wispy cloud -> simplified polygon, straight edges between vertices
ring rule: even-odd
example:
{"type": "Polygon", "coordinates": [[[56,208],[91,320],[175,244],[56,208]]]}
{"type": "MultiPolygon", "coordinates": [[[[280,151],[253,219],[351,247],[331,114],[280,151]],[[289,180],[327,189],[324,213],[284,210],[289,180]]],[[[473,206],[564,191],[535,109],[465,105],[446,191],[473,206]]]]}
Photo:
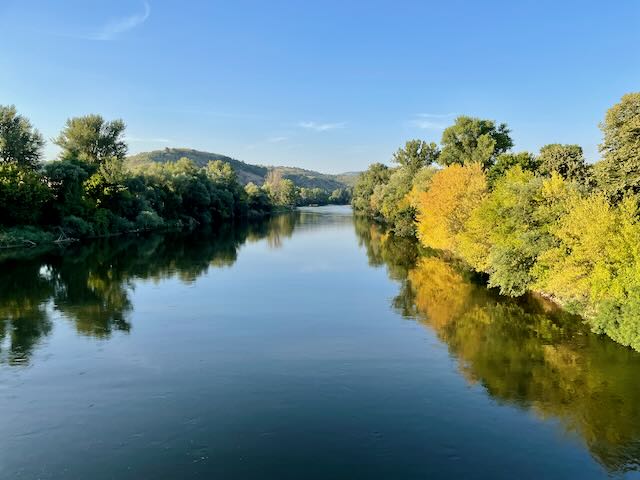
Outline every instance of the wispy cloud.
{"type": "Polygon", "coordinates": [[[335,123],[318,123],[310,121],[301,122],[297,125],[302,128],[315,131],[320,132],[343,128],[345,127],[345,122],[335,123]]]}
{"type": "Polygon", "coordinates": [[[277,136],[275,137],[271,137],[267,139],[267,142],[270,143],[280,143],[285,141],[289,138],[285,136],[277,136]]]}
{"type": "Polygon", "coordinates": [[[415,118],[409,121],[410,125],[421,129],[430,130],[443,130],[448,127],[452,119],[458,114],[452,113],[441,114],[431,113],[417,113],[415,118]]]}
{"type": "Polygon", "coordinates": [[[151,11],[150,4],[145,0],[143,3],[143,11],[128,16],[114,19],[108,22],[98,31],[91,35],[86,36],[88,39],[102,41],[107,41],[112,40],[120,34],[130,30],[144,23],[149,18],[151,11]]]}

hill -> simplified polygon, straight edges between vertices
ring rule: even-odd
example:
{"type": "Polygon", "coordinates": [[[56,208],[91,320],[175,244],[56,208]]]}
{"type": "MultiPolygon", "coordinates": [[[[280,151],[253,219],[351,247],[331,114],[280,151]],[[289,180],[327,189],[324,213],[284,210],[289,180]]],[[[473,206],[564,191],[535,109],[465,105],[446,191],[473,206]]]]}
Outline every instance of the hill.
{"type": "Polygon", "coordinates": [[[318,172],[295,167],[253,165],[224,155],[184,148],[164,148],[166,149],[140,153],[129,157],[127,161],[132,166],[138,166],[151,162],[163,162],[176,161],[183,157],[187,157],[200,166],[206,166],[209,161],[221,160],[230,164],[237,174],[239,180],[243,185],[251,182],[261,186],[270,172],[277,171],[281,173],[282,177],[292,180],[296,186],[310,188],[321,188],[328,191],[352,186],[359,173],[353,172],[337,175],[325,174],[318,172]]]}

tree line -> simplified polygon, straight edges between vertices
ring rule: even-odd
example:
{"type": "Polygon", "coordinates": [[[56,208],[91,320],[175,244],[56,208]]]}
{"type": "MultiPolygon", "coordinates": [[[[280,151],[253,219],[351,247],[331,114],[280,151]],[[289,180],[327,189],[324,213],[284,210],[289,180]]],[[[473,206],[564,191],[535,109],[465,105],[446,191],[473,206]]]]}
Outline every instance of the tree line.
{"type": "Polygon", "coordinates": [[[584,316],[594,331],[606,334],[616,341],[640,351],[640,228],[638,202],[640,191],[640,93],[632,93],[608,110],[602,123],[603,141],[600,148],[602,158],[594,164],[586,163],[581,146],[554,144],[544,146],[537,155],[527,152],[512,152],[513,142],[507,125],[465,116],[458,117],[453,125],[444,130],[440,145],[413,139],[394,154],[395,168],[375,163],[362,175],[354,188],[353,205],[356,211],[384,221],[398,236],[416,236],[425,247],[449,252],[477,271],[487,275],[489,285],[506,295],[519,296],[528,291],[541,292],[569,309],[584,316]]]}
{"type": "Polygon", "coordinates": [[[262,186],[240,184],[232,167],[221,161],[214,161],[202,168],[186,157],[177,161],[132,167],[125,162],[128,148],[125,138],[125,123],[121,120],[106,121],[101,115],[88,115],[69,119],[61,132],[52,142],[61,149],[56,161],[43,162],[44,139],[27,118],[19,114],[14,106],[0,106],[0,244],[9,245],[25,240],[51,241],[59,228],[70,237],[79,238],[133,231],[226,223],[241,218],[262,216],[281,209],[289,209],[299,205],[335,203],[349,203],[351,192],[340,190],[332,192],[296,187],[291,180],[276,176],[267,179],[262,186]]]}

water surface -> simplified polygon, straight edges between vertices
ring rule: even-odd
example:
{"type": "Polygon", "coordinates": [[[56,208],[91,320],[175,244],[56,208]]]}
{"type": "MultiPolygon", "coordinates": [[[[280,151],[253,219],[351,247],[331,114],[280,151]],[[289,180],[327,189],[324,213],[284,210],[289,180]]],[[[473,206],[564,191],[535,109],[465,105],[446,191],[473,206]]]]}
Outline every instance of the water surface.
{"type": "Polygon", "coordinates": [[[506,300],[485,289],[455,264],[431,255],[419,255],[416,244],[392,237],[366,220],[354,219],[346,206],[306,209],[262,222],[207,232],[117,238],[42,252],[22,251],[17,258],[0,257],[0,478],[22,479],[303,478],[568,478],[637,477],[640,455],[640,355],[588,332],[577,320],[536,299],[506,300]]]}

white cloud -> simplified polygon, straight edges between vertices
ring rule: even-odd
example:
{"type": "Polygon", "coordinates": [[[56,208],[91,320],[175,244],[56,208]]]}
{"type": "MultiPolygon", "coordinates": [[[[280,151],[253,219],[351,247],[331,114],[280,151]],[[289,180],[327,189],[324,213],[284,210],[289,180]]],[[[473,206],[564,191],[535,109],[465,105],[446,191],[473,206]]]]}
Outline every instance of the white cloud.
{"type": "Polygon", "coordinates": [[[88,39],[105,41],[112,40],[120,34],[130,30],[144,23],[149,18],[151,11],[150,4],[145,0],[143,3],[144,10],[141,12],[113,20],[104,25],[99,31],[94,34],[87,37],[88,39]]]}
{"type": "Polygon", "coordinates": [[[305,122],[300,122],[298,125],[299,127],[320,132],[343,128],[345,127],[345,122],[335,123],[318,123],[310,121],[305,122]]]}

